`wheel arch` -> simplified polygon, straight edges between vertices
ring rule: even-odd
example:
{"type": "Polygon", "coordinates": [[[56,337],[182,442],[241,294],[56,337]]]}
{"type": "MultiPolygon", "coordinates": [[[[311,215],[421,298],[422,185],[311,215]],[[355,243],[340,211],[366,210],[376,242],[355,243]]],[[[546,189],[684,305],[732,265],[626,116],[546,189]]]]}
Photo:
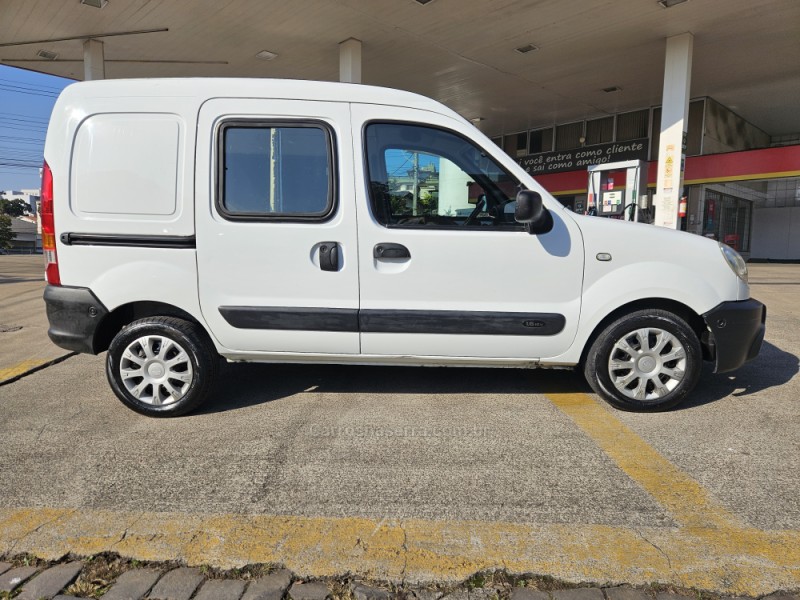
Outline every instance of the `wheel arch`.
{"type": "Polygon", "coordinates": [[[96,329],[93,340],[93,349],[96,354],[107,350],[113,338],[127,325],[139,319],[157,316],[166,316],[179,318],[198,325],[209,336],[204,325],[188,312],[176,306],[166,303],[155,301],[135,301],[117,307],[104,317],[96,329]]]}
{"type": "Polygon", "coordinates": [[[618,307],[605,316],[594,328],[584,344],[581,354],[579,365],[584,365],[588,353],[595,341],[610,324],[624,316],[642,310],[662,310],[672,313],[684,320],[696,334],[703,350],[703,356],[706,360],[710,358],[708,354],[709,350],[703,340],[703,333],[706,329],[706,325],[702,317],[690,307],[678,301],[664,298],[644,298],[632,301],[618,307]]]}

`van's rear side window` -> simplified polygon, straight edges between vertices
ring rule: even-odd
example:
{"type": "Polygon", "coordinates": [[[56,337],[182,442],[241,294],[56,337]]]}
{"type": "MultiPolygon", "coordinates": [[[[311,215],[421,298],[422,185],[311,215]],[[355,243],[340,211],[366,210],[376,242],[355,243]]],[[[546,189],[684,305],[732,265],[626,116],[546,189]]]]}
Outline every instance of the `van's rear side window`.
{"type": "Polygon", "coordinates": [[[335,172],[332,132],[323,123],[271,123],[247,121],[226,122],[220,129],[218,142],[219,162],[217,205],[221,215],[231,219],[322,220],[332,214],[335,202],[335,172]]]}

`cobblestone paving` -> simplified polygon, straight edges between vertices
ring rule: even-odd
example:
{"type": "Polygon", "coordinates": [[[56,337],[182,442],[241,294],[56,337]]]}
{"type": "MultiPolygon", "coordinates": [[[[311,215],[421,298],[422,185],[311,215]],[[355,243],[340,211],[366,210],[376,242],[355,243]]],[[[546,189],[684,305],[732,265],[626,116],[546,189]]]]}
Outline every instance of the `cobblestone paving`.
{"type": "MultiPolygon", "coordinates": [[[[82,572],[90,572],[87,561],[71,560],[49,565],[39,562],[35,566],[17,565],[10,558],[9,562],[0,562],[0,599],[37,600],[75,600],[81,598],[113,600],[748,600],[743,598],[656,585],[645,587],[560,584],[548,578],[515,576],[493,573],[478,575],[459,586],[402,587],[342,578],[307,581],[297,580],[288,570],[259,569],[263,574],[256,576],[246,573],[217,573],[210,569],[160,565],[150,566],[137,564],[111,581],[89,582],[89,589],[74,591],[82,572]]],[[[779,591],[763,597],[759,600],[800,600],[800,590],[779,591]]]]}

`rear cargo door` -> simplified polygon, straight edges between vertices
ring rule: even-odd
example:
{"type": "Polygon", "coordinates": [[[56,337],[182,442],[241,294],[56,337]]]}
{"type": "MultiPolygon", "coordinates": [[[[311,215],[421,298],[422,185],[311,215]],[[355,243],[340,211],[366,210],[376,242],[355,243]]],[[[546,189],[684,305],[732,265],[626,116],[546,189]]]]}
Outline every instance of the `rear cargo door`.
{"type": "Polygon", "coordinates": [[[359,353],[357,243],[349,105],[345,103],[259,99],[215,99],[204,103],[198,118],[196,231],[200,305],[213,336],[228,349],[244,352],[359,353]]]}

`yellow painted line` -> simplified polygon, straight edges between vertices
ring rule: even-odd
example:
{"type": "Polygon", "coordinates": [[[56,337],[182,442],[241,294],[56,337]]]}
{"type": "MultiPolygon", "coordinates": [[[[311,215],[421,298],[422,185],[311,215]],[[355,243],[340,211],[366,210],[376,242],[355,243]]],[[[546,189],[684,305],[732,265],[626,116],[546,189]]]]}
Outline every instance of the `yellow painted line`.
{"type": "Polygon", "coordinates": [[[553,197],[558,197],[564,195],[574,195],[586,193],[588,192],[588,188],[582,188],[578,189],[568,190],[563,190],[556,192],[552,192],[553,197]]]}
{"type": "Polygon", "coordinates": [[[20,362],[10,367],[6,368],[0,369],[0,382],[7,380],[22,374],[31,369],[46,363],[47,362],[40,359],[29,359],[20,362]]]}
{"type": "Polygon", "coordinates": [[[70,552],[85,556],[107,551],[142,560],[182,560],[191,565],[211,564],[225,569],[256,563],[284,564],[300,576],[329,576],[350,573],[398,582],[451,582],[463,580],[481,569],[505,568],[512,572],[546,574],[565,580],[642,584],[656,581],[732,594],[756,595],[800,586],[800,532],[743,532],[759,544],[715,543],[683,528],[653,527],[639,529],[588,524],[535,524],[470,521],[449,522],[418,520],[397,521],[354,518],[320,518],[287,516],[219,514],[213,515],[34,508],[0,509],[0,552],[12,553],[30,552],[53,560],[70,552]]]}
{"type": "Polygon", "coordinates": [[[737,517],[720,504],[696,481],[678,468],[653,448],[622,422],[608,409],[597,400],[585,393],[569,394],[547,394],[548,399],[573,420],[628,476],[639,484],[681,524],[690,528],[742,528],[743,524],[737,517]]]}
{"type": "MultiPolygon", "coordinates": [[[[744,174],[731,176],[713,177],[709,177],[683,180],[683,185],[692,185],[727,182],[784,178],[795,177],[800,176],[800,171],[795,170],[793,171],[788,171],[765,173],[744,174]]],[[[588,193],[588,188],[579,188],[570,190],[562,190],[550,193],[555,197],[570,195],[575,195],[588,193]]],[[[647,184],[646,188],[653,189],[657,188],[657,182],[647,184]]],[[[624,189],[624,186],[617,186],[618,189],[624,189]]],[[[535,180],[537,176],[533,176],[535,180]]]]}
{"type": "Polygon", "coordinates": [[[692,185],[706,183],[729,182],[736,181],[757,180],[783,178],[794,177],[800,175],[800,171],[795,170],[789,171],[765,173],[743,174],[739,175],[719,177],[712,177],[693,179],[684,181],[684,185],[692,185]]]}
{"type": "Polygon", "coordinates": [[[504,568],[513,573],[546,574],[566,581],[641,584],[659,582],[729,594],[758,596],[777,590],[800,588],[800,530],[763,531],[745,525],[692,478],[651,447],[594,397],[584,394],[548,394],[548,398],[561,410],[627,474],[670,512],[678,527],[644,527],[610,526],[587,523],[543,524],[477,521],[385,520],[267,515],[154,513],[55,508],[0,508],[0,554],[28,552],[53,560],[68,553],[87,555],[108,551],[145,561],[183,560],[188,564],[232,568],[255,563],[272,563],[286,566],[301,577],[352,574],[397,582],[421,583],[462,581],[478,570],[504,568]]]}
{"type": "MultiPolygon", "coordinates": [[[[759,560],[783,562],[795,578],[800,577],[800,531],[770,532],[749,527],[719,502],[694,479],[674,465],[616,417],[604,403],[587,394],[560,394],[547,394],[548,399],[563,412],[611,458],[623,472],[640,485],[680,523],[680,536],[686,535],[696,538],[694,552],[706,552],[710,555],[735,555],[740,558],[732,565],[724,564],[729,576],[739,577],[739,569],[746,564],[757,564],[759,560]]],[[[681,546],[680,552],[692,552],[689,548],[681,546]]]]}

